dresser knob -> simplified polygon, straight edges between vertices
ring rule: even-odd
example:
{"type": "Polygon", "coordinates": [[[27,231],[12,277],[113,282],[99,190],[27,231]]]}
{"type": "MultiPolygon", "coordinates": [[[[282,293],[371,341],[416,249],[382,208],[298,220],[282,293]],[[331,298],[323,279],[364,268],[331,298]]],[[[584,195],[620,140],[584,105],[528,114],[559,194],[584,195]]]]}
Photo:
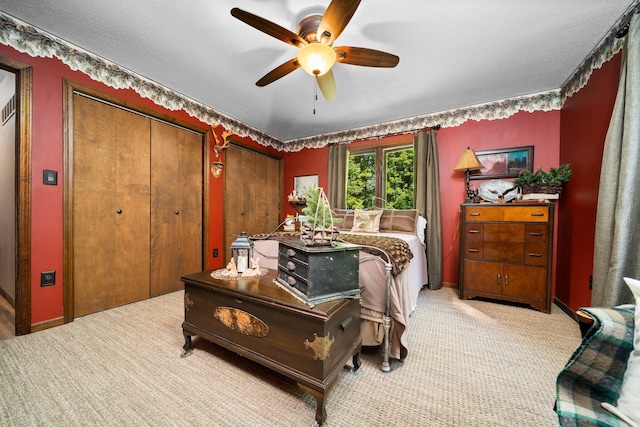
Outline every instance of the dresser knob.
{"type": "Polygon", "coordinates": [[[296,282],[296,279],[290,276],[289,276],[287,280],[288,284],[292,286],[295,286],[296,282]]]}
{"type": "Polygon", "coordinates": [[[287,255],[290,257],[294,257],[296,254],[296,252],[292,249],[288,249],[287,251],[287,255]]]}
{"type": "Polygon", "coordinates": [[[290,261],[289,261],[286,266],[289,271],[294,271],[296,267],[294,263],[290,261]]]}

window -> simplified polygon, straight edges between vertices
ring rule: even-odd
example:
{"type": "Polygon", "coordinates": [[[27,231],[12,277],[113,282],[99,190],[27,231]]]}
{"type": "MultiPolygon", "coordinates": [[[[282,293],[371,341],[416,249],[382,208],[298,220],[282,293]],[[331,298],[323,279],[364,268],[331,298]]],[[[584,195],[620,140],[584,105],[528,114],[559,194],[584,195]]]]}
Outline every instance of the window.
{"type": "Polygon", "coordinates": [[[414,203],[413,145],[403,145],[401,146],[382,146],[350,152],[348,156],[346,207],[350,209],[361,209],[373,207],[380,207],[390,209],[411,209],[415,207],[414,203]]]}

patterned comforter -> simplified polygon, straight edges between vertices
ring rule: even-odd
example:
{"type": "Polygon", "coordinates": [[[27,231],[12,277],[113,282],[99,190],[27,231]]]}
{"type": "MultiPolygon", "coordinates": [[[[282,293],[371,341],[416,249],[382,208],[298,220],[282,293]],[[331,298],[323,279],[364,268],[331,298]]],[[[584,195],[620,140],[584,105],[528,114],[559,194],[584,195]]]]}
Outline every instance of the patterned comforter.
{"type": "Polygon", "coordinates": [[[408,267],[410,262],[413,257],[413,254],[407,242],[398,238],[392,237],[382,236],[374,234],[369,235],[340,233],[337,239],[350,243],[360,245],[364,245],[361,250],[376,256],[382,255],[380,249],[387,253],[391,259],[392,269],[392,275],[396,276],[401,273],[404,269],[408,267]]]}

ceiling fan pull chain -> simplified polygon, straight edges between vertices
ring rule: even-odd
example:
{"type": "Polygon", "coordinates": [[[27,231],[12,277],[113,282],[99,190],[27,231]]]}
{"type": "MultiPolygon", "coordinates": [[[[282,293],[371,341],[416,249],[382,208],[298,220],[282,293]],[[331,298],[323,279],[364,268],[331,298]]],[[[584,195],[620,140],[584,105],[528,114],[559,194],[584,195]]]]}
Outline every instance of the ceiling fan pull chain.
{"type": "Polygon", "coordinates": [[[314,92],[313,109],[313,113],[315,116],[316,112],[316,103],[318,99],[317,93],[317,89],[318,87],[316,78],[313,79],[314,83],[314,92]]]}

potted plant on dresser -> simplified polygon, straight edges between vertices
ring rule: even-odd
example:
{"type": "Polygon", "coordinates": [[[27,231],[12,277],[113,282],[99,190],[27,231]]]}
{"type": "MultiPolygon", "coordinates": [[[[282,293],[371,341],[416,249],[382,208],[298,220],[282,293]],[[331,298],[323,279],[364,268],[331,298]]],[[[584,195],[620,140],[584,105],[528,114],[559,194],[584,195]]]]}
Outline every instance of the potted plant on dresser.
{"type": "Polygon", "coordinates": [[[546,172],[539,168],[534,172],[525,171],[514,180],[514,185],[518,186],[522,188],[523,200],[558,199],[564,184],[568,181],[571,175],[570,163],[561,165],[557,168],[551,168],[546,172]]]}

